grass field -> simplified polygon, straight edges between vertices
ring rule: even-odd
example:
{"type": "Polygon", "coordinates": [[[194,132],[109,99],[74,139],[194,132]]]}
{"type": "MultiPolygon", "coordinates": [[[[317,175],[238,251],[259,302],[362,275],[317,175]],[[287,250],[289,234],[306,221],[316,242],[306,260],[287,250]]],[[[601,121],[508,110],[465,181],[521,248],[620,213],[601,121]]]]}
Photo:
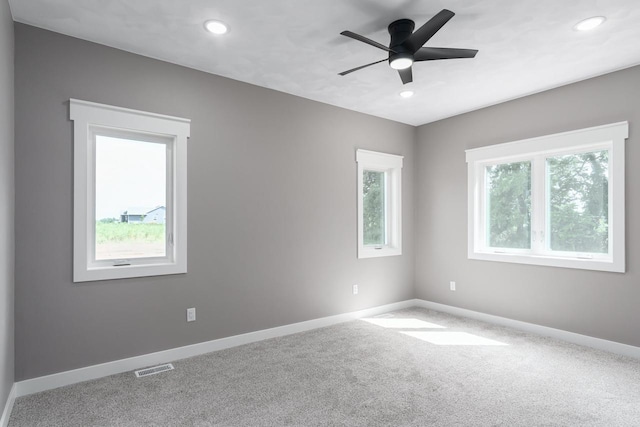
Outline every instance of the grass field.
{"type": "Polygon", "coordinates": [[[128,242],[163,243],[165,239],[165,224],[135,224],[115,222],[107,223],[98,221],[96,224],[96,243],[100,244],[122,242],[128,242]]]}
{"type": "Polygon", "coordinates": [[[96,224],[96,260],[130,259],[135,258],[161,257],[166,255],[165,231],[165,224],[135,224],[127,223],[98,221],[96,224]]]}

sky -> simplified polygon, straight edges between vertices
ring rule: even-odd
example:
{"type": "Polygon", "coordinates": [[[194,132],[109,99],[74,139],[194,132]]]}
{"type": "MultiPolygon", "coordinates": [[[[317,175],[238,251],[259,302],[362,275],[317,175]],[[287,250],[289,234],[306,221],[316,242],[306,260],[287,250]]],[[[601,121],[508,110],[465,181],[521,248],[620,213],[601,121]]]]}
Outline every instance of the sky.
{"type": "Polygon", "coordinates": [[[96,140],[96,219],[113,218],[119,219],[122,211],[135,207],[153,208],[166,205],[166,144],[136,141],[97,135],[96,140]]]}

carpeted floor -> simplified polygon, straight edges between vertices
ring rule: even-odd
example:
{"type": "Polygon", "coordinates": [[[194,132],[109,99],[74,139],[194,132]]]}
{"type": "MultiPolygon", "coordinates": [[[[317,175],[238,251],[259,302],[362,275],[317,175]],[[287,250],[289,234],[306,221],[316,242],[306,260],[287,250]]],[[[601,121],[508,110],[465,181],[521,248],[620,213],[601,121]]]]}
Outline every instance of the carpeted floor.
{"type": "Polygon", "coordinates": [[[330,327],[247,345],[174,362],[175,370],[140,379],[130,372],[20,398],[16,401],[9,426],[321,426],[640,426],[640,361],[480,322],[416,308],[387,314],[370,320],[358,320],[330,327]]]}

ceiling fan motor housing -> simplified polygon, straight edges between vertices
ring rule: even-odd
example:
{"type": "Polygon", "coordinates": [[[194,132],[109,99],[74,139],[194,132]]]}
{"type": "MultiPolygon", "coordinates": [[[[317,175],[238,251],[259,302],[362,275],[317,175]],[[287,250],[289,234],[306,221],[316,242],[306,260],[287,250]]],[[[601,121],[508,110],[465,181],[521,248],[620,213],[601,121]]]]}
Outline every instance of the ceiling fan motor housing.
{"type": "Polygon", "coordinates": [[[415,27],[414,21],[407,19],[401,19],[393,22],[387,27],[391,37],[389,48],[394,51],[389,54],[389,64],[398,59],[405,58],[411,59],[413,62],[413,53],[406,47],[403,44],[412,34],[415,27]]]}
{"type": "Polygon", "coordinates": [[[415,62],[463,58],[474,58],[478,51],[474,49],[444,48],[424,48],[425,43],[456,14],[448,9],[443,9],[414,32],[415,26],[414,20],[406,19],[396,20],[389,25],[390,43],[388,47],[380,43],[353,32],[345,30],[341,34],[382,50],[388,53],[388,58],[383,59],[339,73],[343,76],[370,66],[384,62],[388,60],[389,66],[398,72],[403,84],[407,84],[413,81],[412,67],[415,62]]]}

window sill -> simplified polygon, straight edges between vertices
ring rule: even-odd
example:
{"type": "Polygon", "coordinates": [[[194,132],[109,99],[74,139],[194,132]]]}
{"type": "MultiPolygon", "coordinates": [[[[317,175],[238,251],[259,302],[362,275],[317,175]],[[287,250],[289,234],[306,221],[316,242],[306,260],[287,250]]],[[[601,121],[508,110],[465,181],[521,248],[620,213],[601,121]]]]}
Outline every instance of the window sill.
{"type": "Polygon", "coordinates": [[[605,259],[590,259],[563,257],[557,257],[545,255],[529,255],[502,253],[484,252],[476,252],[468,253],[468,259],[490,261],[546,266],[577,269],[624,273],[625,271],[625,266],[624,262],[617,262],[605,259]]]}
{"type": "Polygon", "coordinates": [[[360,249],[358,253],[358,258],[360,259],[367,258],[371,258],[391,256],[395,256],[402,255],[402,249],[398,248],[383,247],[379,249],[365,247],[360,249]]]}
{"type": "Polygon", "coordinates": [[[141,277],[158,276],[176,274],[183,274],[187,272],[186,265],[182,265],[175,263],[167,263],[163,264],[144,264],[102,267],[96,267],[74,272],[74,282],[81,282],[106,280],[141,277]]]}

